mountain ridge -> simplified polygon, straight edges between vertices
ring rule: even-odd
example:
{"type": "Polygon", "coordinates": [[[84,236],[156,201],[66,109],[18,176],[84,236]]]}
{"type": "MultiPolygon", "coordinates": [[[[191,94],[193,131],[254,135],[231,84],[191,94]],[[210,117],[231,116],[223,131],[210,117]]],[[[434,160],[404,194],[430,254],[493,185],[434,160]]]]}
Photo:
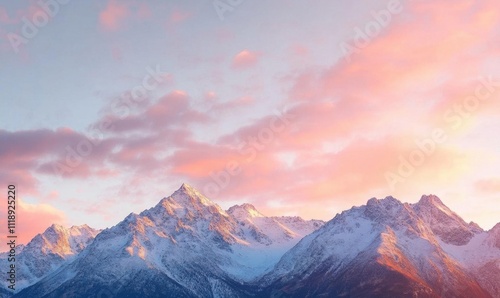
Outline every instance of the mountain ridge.
{"type": "MultiPolygon", "coordinates": [[[[485,280],[480,279],[473,266],[458,262],[464,258],[449,255],[452,249],[459,251],[461,247],[468,244],[475,237],[479,237],[484,231],[476,231],[472,238],[468,236],[474,228],[465,229],[463,221],[452,212],[436,197],[425,196],[416,204],[403,203],[390,196],[380,200],[372,197],[365,206],[354,207],[339,214],[321,228],[304,238],[296,246],[286,253],[271,273],[263,277],[261,282],[267,286],[266,295],[273,296],[302,297],[306,295],[340,297],[346,296],[377,297],[397,296],[438,297],[497,297],[500,293],[487,282],[496,279],[496,274],[485,280]],[[435,221],[436,209],[447,214],[446,223],[455,223],[446,229],[435,221]],[[449,237],[448,232],[457,237],[457,224],[463,234],[457,238],[449,237]],[[448,246],[443,248],[443,243],[448,246]]],[[[493,258],[500,258],[500,251],[493,251],[493,258]]],[[[438,216],[444,216],[438,212],[438,216]]]]}
{"type": "Polygon", "coordinates": [[[18,293],[13,297],[57,297],[69,293],[77,297],[89,297],[105,294],[112,297],[239,297],[315,297],[327,295],[331,297],[358,296],[382,297],[389,294],[397,296],[413,294],[421,297],[499,297],[500,290],[494,281],[500,279],[500,224],[486,232],[474,223],[467,223],[434,195],[424,196],[415,204],[404,203],[391,196],[381,199],[372,198],[364,205],[345,210],[326,223],[318,220],[305,220],[298,217],[267,217],[250,204],[234,205],[226,211],[189,185],[185,183],[171,195],[163,198],[156,205],[137,214],[131,213],[116,225],[100,232],[71,262],[67,262],[40,280],[18,293]]]}
{"type": "MultiPolygon", "coordinates": [[[[79,226],[74,226],[67,228],[57,224],[53,224],[47,228],[44,232],[36,235],[28,244],[17,247],[16,266],[18,269],[16,287],[21,289],[28,286],[41,279],[78,255],[95,237],[101,231],[91,228],[86,224],[79,226]]],[[[0,256],[0,264],[1,268],[7,268],[8,265],[5,253],[0,256]]],[[[0,286],[8,292],[6,283],[3,279],[0,286]]]]}
{"type": "MultiPolygon", "coordinates": [[[[115,288],[106,280],[115,280],[120,272],[129,272],[130,276],[120,278],[131,281],[131,276],[142,275],[145,279],[140,281],[146,284],[150,278],[162,280],[166,287],[180,296],[210,296],[213,292],[228,296],[245,297],[250,280],[258,276],[278,261],[280,256],[304,236],[320,225],[321,221],[308,221],[292,218],[277,220],[266,216],[255,210],[253,215],[260,214],[258,218],[249,213],[241,218],[234,217],[187,184],[183,185],[171,195],[162,199],[153,207],[138,214],[132,213],[115,226],[104,230],[96,238],[80,255],[75,261],[62,267],[59,271],[20,293],[16,297],[31,296],[42,292],[50,298],[74,289],[76,284],[82,296],[88,295],[92,296],[102,291],[115,288]],[[99,272],[97,278],[93,275],[95,271],[99,272]],[[67,280],[74,272],[78,274],[67,280]],[[106,265],[103,265],[102,259],[106,259],[106,265]]],[[[159,283],[156,288],[157,293],[163,293],[159,283]]],[[[119,295],[132,291],[128,289],[119,295]]],[[[133,281],[137,285],[141,282],[133,281]]]]}

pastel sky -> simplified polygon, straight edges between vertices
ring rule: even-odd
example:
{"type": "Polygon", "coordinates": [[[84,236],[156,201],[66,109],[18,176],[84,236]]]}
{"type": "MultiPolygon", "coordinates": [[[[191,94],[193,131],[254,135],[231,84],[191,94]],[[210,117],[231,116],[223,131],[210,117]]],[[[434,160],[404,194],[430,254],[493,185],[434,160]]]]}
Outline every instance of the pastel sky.
{"type": "MultiPolygon", "coordinates": [[[[128,214],[150,208],[186,181],[225,208],[248,201],[266,215],[291,215],[328,220],[351,206],[364,204],[370,198],[391,195],[405,202],[415,202],[424,194],[435,194],[467,221],[475,221],[487,230],[500,220],[500,194],[500,13],[497,0],[413,1],[384,0],[252,1],[147,1],[129,0],[83,1],[53,0],[49,15],[37,1],[0,1],[0,184],[5,198],[8,184],[14,183],[18,190],[19,233],[23,243],[53,223],[68,225],[88,224],[99,229],[112,226],[128,214]]],[[[5,219],[5,200],[1,200],[0,219],[5,219]]]]}

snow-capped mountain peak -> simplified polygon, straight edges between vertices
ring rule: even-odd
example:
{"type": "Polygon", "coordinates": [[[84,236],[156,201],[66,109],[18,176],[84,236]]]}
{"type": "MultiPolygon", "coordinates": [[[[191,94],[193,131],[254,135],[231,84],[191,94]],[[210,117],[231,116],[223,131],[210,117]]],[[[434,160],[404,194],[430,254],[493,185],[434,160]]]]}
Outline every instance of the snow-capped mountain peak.
{"type": "Polygon", "coordinates": [[[429,207],[424,206],[416,212],[410,204],[402,203],[391,196],[381,200],[373,198],[369,200],[365,206],[354,207],[338,215],[322,227],[304,238],[293,248],[286,253],[270,274],[264,277],[261,282],[269,285],[268,296],[317,297],[410,297],[491,297],[459,262],[446,254],[435,235],[427,224],[433,219],[431,210],[436,209],[435,205],[441,202],[432,198],[424,199],[422,205],[429,203],[429,207]],[[427,216],[425,220],[418,213],[427,216]]]}
{"type": "Polygon", "coordinates": [[[459,216],[442,203],[442,202],[436,195],[424,195],[418,203],[411,205],[415,211],[429,226],[434,233],[444,242],[456,245],[466,245],[474,235],[474,234],[482,232],[482,229],[473,224],[468,224],[459,216]]]}
{"type": "MultiPolygon", "coordinates": [[[[283,217],[279,218],[267,217],[250,204],[232,207],[226,212],[191,186],[184,184],[171,195],[162,199],[156,206],[137,214],[131,214],[115,226],[101,232],[96,238],[79,256],[76,260],[39,284],[42,288],[34,286],[24,293],[27,297],[40,291],[54,295],[64,292],[78,285],[85,293],[89,293],[88,283],[95,287],[112,287],[107,284],[127,272],[124,282],[149,289],[153,286],[158,286],[155,295],[173,296],[175,292],[183,297],[240,297],[242,284],[261,276],[269,270],[279,261],[280,257],[303,237],[321,226],[322,221],[306,221],[296,217],[283,217]],[[68,276],[73,276],[73,272],[81,272],[77,281],[66,283],[68,276]],[[134,276],[144,276],[138,281],[134,276]],[[94,276],[99,271],[99,280],[94,276]]],[[[130,295],[131,288],[124,287],[124,291],[114,295],[130,295]]]]}
{"type": "Polygon", "coordinates": [[[435,195],[430,194],[432,195],[423,195],[417,204],[419,208],[421,208],[436,209],[445,214],[452,217],[456,216],[456,214],[452,211],[435,195]]]}
{"type": "Polygon", "coordinates": [[[383,212],[387,212],[396,211],[401,209],[403,205],[400,201],[391,196],[389,196],[383,199],[371,198],[371,199],[367,201],[366,207],[369,209],[377,210],[383,212]]]}
{"type": "Polygon", "coordinates": [[[56,254],[62,257],[79,253],[99,232],[99,230],[92,229],[86,225],[78,226],[73,226],[70,228],[66,228],[60,225],[53,224],[42,233],[35,236],[31,242],[26,245],[26,251],[33,250],[38,250],[44,254],[50,254],[48,253],[56,254]]]}
{"type": "Polygon", "coordinates": [[[158,203],[154,209],[164,209],[170,216],[174,215],[178,217],[183,217],[187,216],[189,217],[205,215],[208,213],[213,214],[219,214],[226,217],[228,216],[226,212],[216,204],[188,184],[184,183],[181,187],[170,196],[164,198],[158,203]]]}
{"type": "MultiPolygon", "coordinates": [[[[365,297],[404,297],[408,296],[429,297],[498,297],[500,289],[495,282],[500,276],[500,223],[486,233],[473,223],[467,224],[436,196],[425,196],[416,204],[403,203],[392,197],[381,199],[371,198],[365,206],[354,207],[337,215],[327,223],[287,216],[267,217],[250,204],[236,205],[225,211],[189,185],[183,184],[177,191],[161,200],[156,206],[137,214],[132,213],[115,226],[105,230],[72,261],[65,263],[32,286],[22,291],[16,297],[61,297],[70,292],[79,298],[93,296],[104,291],[114,297],[340,297],[348,296],[365,297]]],[[[71,228],[66,231],[59,225],[48,229],[44,239],[52,243],[66,233],[72,234],[71,238],[85,234],[85,229],[71,228]]]]}
{"type": "Polygon", "coordinates": [[[372,198],[367,202],[366,206],[362,206],[361,209],[364,210],[364,215],[376,222],[393,225],[397,225],[403,223],[403,222],[407,223],[411,222],[414,227],[417,227],[417,218],[413,210],[409,204],[403,203],[391,196],[381,199],[372,198]]]}
{"type": "MultiPolygon", "coordinates": [[[[17,279],[17,289],[19,290],[37,281],[67,262],[73,259],[88,245],[89,245],[100,231],[93,229],[86,225],[78,226],[74,226],[67,228],[57,224],[53,224],[42,233],[37,235],[26,245],[17,251],[16,266],[18,268],[17,279]]],[[[6,258],[0,258],[0,265],[7,269],[7,262],[6,258]]],[[[6,287],[4,280],[0,281],[2,287],[6,287]]]]}
{"type": "Polygon", "coordinates": [[[227,213],[230,214],[239,220],[243,220],[249,218],[266,217],[256,209],[253,205],[246,203],[241,205],[236,205],[232,207],[227,210],[227,213]]]}

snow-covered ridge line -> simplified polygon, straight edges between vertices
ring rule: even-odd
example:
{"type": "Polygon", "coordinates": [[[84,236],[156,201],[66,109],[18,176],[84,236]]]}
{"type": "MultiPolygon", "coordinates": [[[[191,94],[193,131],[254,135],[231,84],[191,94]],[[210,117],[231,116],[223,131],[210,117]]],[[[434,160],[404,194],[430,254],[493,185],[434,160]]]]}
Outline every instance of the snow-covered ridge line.
{"type": "MultiPolygon", "coordinates": [[[[500,277],[500,225],[487,232],[475,224],[465,222],[436,196],[423,196],[417,204],[404,203],[392,197],[368,200],[367,204],[344,211],[326,223],[318,220],[305,220],[299,217],[267,217],[250,204],[237,205],[225,210],[186,183],[176,191],[161,200],[157,205],[138,214],[131,214],[118,224],[97,234],[83,246],[61,244],[60,240],[46,242],[41,251],[51,248],[51,256],[65,255],[70,260],[60,264],[19,293],[16,297],[57,297],[70,293],[77,293],[75,297],[95,296],[104,291],[117,297],[124,296],[234,297],[303,296],[376,296],[381,290],[399,297],[411,292],[431,297],[463,296],[476,297],[498,296],[500,292],[494,281],[500,277]],[[70,254],[74,247],[83,247],[79,252],[70,254]]],[[[61,234],[58,227],[53,227],[53,232],[61,234]]],[[[47,256],[38,255],[42,260],[47,256]]]]}

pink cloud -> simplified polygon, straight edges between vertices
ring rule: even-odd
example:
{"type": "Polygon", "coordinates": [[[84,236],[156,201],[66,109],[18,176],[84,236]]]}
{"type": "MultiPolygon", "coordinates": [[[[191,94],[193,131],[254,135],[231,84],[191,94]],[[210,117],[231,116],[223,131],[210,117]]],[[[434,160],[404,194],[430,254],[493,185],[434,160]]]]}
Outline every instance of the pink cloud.
{"type": "Polygon", "coordinates": [[[234,57],[232,63],[232,67],[235,69],[244,69],[249,68],[255,66],[258,62],[261,55],[257,52],[253,52],[248,50],[243,50],[234,57]]]}
{"type": "Polygon", "coordinates": [[[68,178],[85,178],[102,173],[98,169],[115,144],[114,139],[103,140],[98,143],[91,143],[98,141],[91,135],[87,136],[65,128],[55,130],[37,130],[10,132],[0,130],[0,162],[4,165],[0,171],[0,181],[5,183],[14,182],[20,185],[23,190],[24,194],[39,195],[38,191],[39,175],[61,175],[68,178]],[[79,150],[83,150],[84,154],[78,154],[79,150]]]}
{"type": "MultiPolygon", "coordinates": [[[[37,234],[43,232],[46,228],[55,223],[57,224],[66,225],[66,217],[63,212],[47,204],[33,204],[25,203],[18,195],[16,203],[16,211],[17,219],[16,226],[17,242],[20,244],[26,244],[37,234]]],[[[5,211],[7,207],[5,200],[2,200],[0,204],[0,215],[3,219],[7,217],[5,211]]],[[[0,237],[7,239],[6,229],[0,229],[0,237]]],[[[23,188],[18,188],[19,194],[23,194],[23,188]]],[[[2,245],[0,251],[6,250],[6,246],[2,245]]]]}
{"type": "Polygon", "coordinates": [[[18,183],[23,190],[24,194],[38,195],[37,186],[38,180],[34,175],[34,171],[38,166],[41,159],[55,153],[57,149],[64,150],[64,147],[78,140],[79,135],[71,131],[63,130],[54,131],[48,130],[39,130],[11,132],[0,130],[0,161],[3,165],[0,171],[0,182],[8,183],[13,182],[18,183]]]}
{"type": "MultiPolygon", "coordinates": [[[[461,97],[474,90],[474,83],[461,92],[465,82],[456,80],[481,73],[480,63],[467,59],[471,54],[484,53],[484,62],[498,53],[483,45],[489,44],[495,27],[500,19],[497,13],[490,13],[493,2],[481,4],[471,14],[470,1],[461,1],[451,14],[447,5],[434,3],[427,7],[418,3],[410,6],[408,12],[420,21],[407,22],[405,18],[400,18],[384,32],[353,58],[351,62],[341,61],[331,67],[304,72],[295,77],[293,87],[290,91],[291,112],[295,117],[286,132],[276,136],[273,142],[260,151],[253,162],[245,164],[234,150],[222,149],[237,145],[267,128],[271,115],[257,120],[253,124],[236,129],[234,133],[221,137],[217,145],[202,149],[210,157],[207,161],[196,158],[197,152],[186,149],[173,167],[202,185],[211,181],[210,177],[202,177],[211,171],[222,171],[229,160],[238,160],[244,169],[241,174],[231,178],[230,184],[219,195],[228,199],[252,197],[252,201],[264,204],[271,198],[278,198],[311,216],[332,217],[317,210],[316,206],[328,202],[347,208],[353,204],[361,204],[376,193],[382,196],[392,193],[385,178],[386,171],[398,171],[399,156],[406,156],[416,149],[415,139],[427,137],[434,128],[441,127],[443,114],[457,99],[453,92],[461,97]],[[291,168],[279,158],[279,152],[290,152],[295,156],[291,168]],[[260,199],[250,196],[258,192],[260,199]]],[[[414,192],[418,195],[427,191],[423,186],[445,188],[461,176],[471,157],[466,152],[450,145],[441,145],[413,175],[398,186],[395,195],[414,192]]],[[[243,60],[252,56],[244,51],[233,60],[243,60]]],[[[266,208],[274,214],[280,208],[289,208],[281,206],[266,208]]]]}
{"type": "MultiPolygon", "coordinates": [[[[213,198],[217,200],[242,200],[251,201],[268,214],[276,215],[285,212],[300,212],[300,215],[310,218],[322,218],[327,219],[333,217],[332,210],[340,210],[364,203],[369,198],[375,195],[385,196],[392,193],[384,175],[389,171],[397,172],[399,164],[398,156],[409,154],[415,147],[410,138],[403,142],[401,136],[376,140],[357,140],[353,141],[336,153],[326,152],[322,150],[303,150],[289,144],[294,144],[295,133],[279,135],[276,142],[259,151],[254,159],[248,160],[248,155],[242,154],[239,150],[221,146],[192,145],[172,156],[172,171],[185,177],[206,192],[206,185],[215,183],[219,186],[218,191],[213,198]],[[279,157],[279,152],[295,152],[294,164],[288,167],[279,157]],[[229,175],[228,167],[238,166],[240,172],[236,175],[229,175]],[[273,206],[274,201],[280,201],[284,204],[273,206]],[[316,206],[327,206],[320,210],[316,206]]],[[[429,182],[429,177],[442,183],[446,181],[452,183],[460,173],[460,164],[455,161],[462,158],[460,152],[444,147],[439,149],[425,161],[425,166],[417,170],[411,178],[399,184],[396,195],[412,189],[414,184],[432,188],[434,184],[429,182]]],[[[417,193],[426,190],[417,188],[417,193]]],[[[325,132],[324,139],[329,136],[325,132]]]]}
{"type": "Polygon", "coordinates": [[[120,28],[126,18],[130,16],[131,13],[128,6],[116,0],[109,0],[105,9],[100,13],[99,18],[100,23],[103,28],[108,31],[115,31],[120,28]]]}
{"type": "Polygon", "coordinates": [[[204,94],[204,99],[211,102],[217,100],[218,98],[218,96],[216,92],[212,91],[209,91],[204,94]]]}
{"type": "Polygon", "coordinates": [[[229,148],[229,147],[192,142],[188,145],[178,150],[168,158],[169,165],[173,173],[182,175],[188,179],[198,180],[203,179],[209,176],[210,172],[216,172],[225,169],[228,163],[236,162],[240,164],[244,162],[244,157],[234,148],[229,148]]]}
{"type": "Polygon", "coordinates": [[[477,191],[481,193],[492,194],[500,194],[500,179],[498,178],[492,178],[490,179],[486,179],[480,180],[475,183],[475,187],[477,191]]]}
{"type": "Polygon", "coordinates": [[[118,115],[114,112],[110,110],[98,121],[90,126],[92,130],[102,126],[103,123],[109,123],[107,132],[123,133],[128,132],[149,130],[157,131],[161,131],[165,129],[169,129],[182,123],[185,125],[196,123],[205,123],[210,121],[210,117],[198,111],[191,106],[189,94],[181,90],[175,90],[161,97],[155,101],[147,101],[145,105],[137,112],[133,106],[126,104],[124,100],[118,102],[119,109],[127,109],[128,113],[124,116],[118,115]]]}
{"type": "Polygon", "coordinates": [[[192,13],[175,9],[177,10],[172,11],[169,17],[169,21],[171,24],[175,24],[183,22],[188,19],[192,16],[192,13]]]}
{"type": "MultiPolygon", "coordinates": [[[[178,147],[187,146],[192,132],[185,126],[191,123],[204,123],[209,120],[207,116],[193,109],[190,104],[189,96],[184,91],[174,91],[153,102],[149,103],[133,114],[123,118],[115,116],[111,119],[114,127],[111,135],[109,131],[96,130],[100,125],[92,125],[86,135],[67,128],[62,128],[54,131],[50,130],[19,131],[15,132],[0,131],[0,161],[3,165],[0,175],[0,181],[7,183],[11,181],[17,182],[26,194],[39,195],[37,186],[40,175],[60,176],[67,178],[84,179],[94,177],[108,178],[118,175],[117,169],[126,169],[132,173],[149,174],[161,169],[167,145],[172,144],[178,147]],[[127,134],[139,132],[142,134],[131,136],[127,134]],[[103,166],[107,162],[115,167],[103,166]]],[[[103,116],[109,119],[109,115],[103,116]]]]}
{"type": "MultiPolygon", "coordinates": [[[[246,199],[256,203],[268,214],[299,210],[302,216],[332,218],[332,210],[341,210],[365,202],[370,196],[391,194],[384,173],[398,169],[400,156],[407,155],[416,148],[415,139],[427,137],[432,128],[441,127],[444,112],[474,91],[476,74],[483,74],[484,66],[499,54],[497,30],[500,16],[493,0],[477,3],[459,0],[452,8],[446,3],[431,3],[411,2],[403,15],[394,17],[394,23],[352,58],[351,62],[341,60],[333,65],[291,74],[281,84],[293,84],[288,93],[289,113],[294,116],[283,131],[275,132],[271,141],[260,149],[254,148],[255,156],[251,159],[238,148],[269,129],[273,114],[261,117],[247,125],[235,127],[233,132],[219,137],[216,143],[194,141],[192,126],[214,123],[216,117],[202,113],[193,105],[189,93],[179,90],[173,91],[157,99],[149,98],[125,116],[107,112],[92,128],[105,120],[111,120],[114,129],[104,132],[104,141],[71,173],[71,178],[111,177],[124,172],[131,174],[131,187],[121,190],[129,195],[137,193],[130,190],[158,174],[182,177],[202,188],[233,162],[242,167],[215,199],[225,200],[246,199]]],[[[11,133],[0,130],[0,160],[5,167],[0,173],[0,181],[15,179],[26,190],[36,194],[37,175],[49,175],[54,163],[65,161],[64,147],[83,141],[88,136],[66,129],[55,131],[43,130],[11,133]]],[[[399,185],[395,195],[410,192],[424,193],[434,186],[444,188],[462,174],[470,158],[467,152],[446,144],[439,147],[411,177],[399,185]]],[[[214,91],[205,93],[205,99],[211,102],[214,113],[248,107],[257,101],[251,91],[260,85],[253,80],[238,90],[240,97],[222,102],[214,91]]],[[[102,27],[111,31],[119,29],[133,12],[122,3],[110,1],[100,17],[102,27]]],[[[262,55],[258,52],[243,50],[232,59],[233,69],[247,69],[257,65],[262,55]]],[[[498,190],[497,180],[485,180],[476,183],[477,191],[494,192],[498,190]]],[[[174,24],[186,20],[190,14],[175,10],[169,18],[174,24]]],[[[306,46],[292,48],[293,55],[303,56],[309,53],[306,46]]],[[[492,99],[484,108],[485,112],[495,113],[497,107],[492,99]]],[[[222,41],[232,38],[233,32],[226,30],[218,32],[222,41]]],[[[214,70],[215,81],[219,83],[223,73],[214,70]]]]}
{"type": "Polygon", "coordinates": [[[470,77],[471,73],[482,72],[477,67],[483,65],[473,59],[469,59],[470,55],[484,52],[483,60],[492,55],[490,47],[483,47],[490,39],[495,39],[494,31],[500,18],[497,13],[491,13],[491,1],[475,10],[467,9],[469,1],[461,1],[457,7],[451,8],[442,4],[423,5],[413,2],[408,4],[407,11],[415,21],[409,22],[401,16],[395,17],[393,23],[369,43],[367,47],[352,55],[350,62],[341,60],[330,68],[304,74],[297,78],[297,84],[291,97],[297,100],[312,98],[321,99],[335,99],[354,95],[373,102],[383,97],[385,105],[402,100],[407,92],[422,94],[427,91],[436,93],[437,82],[446,79],[451,82],[457,78],[470,77]]]}

